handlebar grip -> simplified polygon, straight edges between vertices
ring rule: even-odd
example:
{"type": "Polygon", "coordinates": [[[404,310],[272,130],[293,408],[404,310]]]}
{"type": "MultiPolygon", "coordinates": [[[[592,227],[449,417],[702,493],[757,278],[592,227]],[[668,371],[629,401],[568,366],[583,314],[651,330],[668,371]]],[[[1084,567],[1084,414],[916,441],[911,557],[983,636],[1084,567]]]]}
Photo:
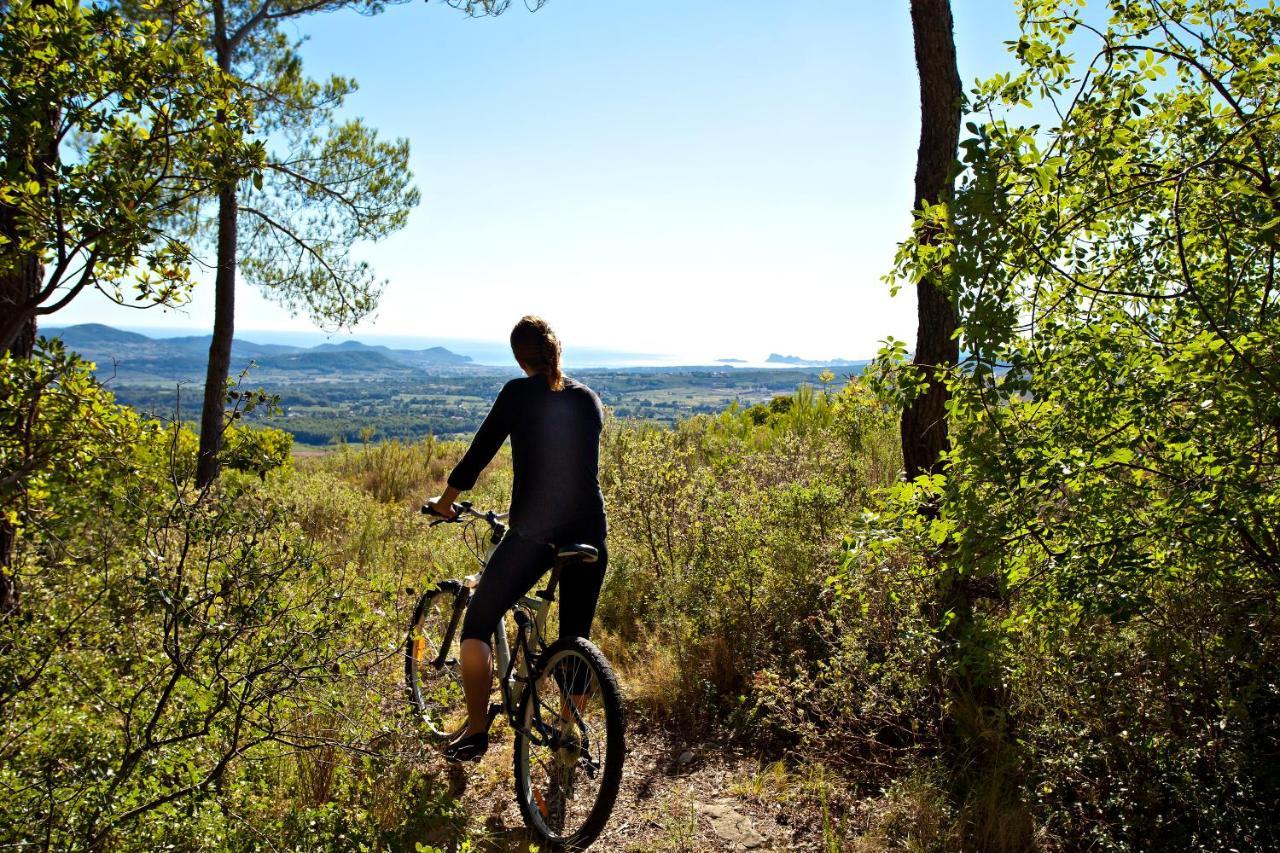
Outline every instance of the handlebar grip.
{"type": "MultiPolygon", "coordinates": [[[[421,511],[422,514],[435,517],[443,521],[448,521],[452,520],[435,510],[430,503],[422,504],[421,511]]],[[[455,513],[454,519],[465,509],[470,505],[464,504],[460,505],[455,503],[453,506],[455,513]]]]}

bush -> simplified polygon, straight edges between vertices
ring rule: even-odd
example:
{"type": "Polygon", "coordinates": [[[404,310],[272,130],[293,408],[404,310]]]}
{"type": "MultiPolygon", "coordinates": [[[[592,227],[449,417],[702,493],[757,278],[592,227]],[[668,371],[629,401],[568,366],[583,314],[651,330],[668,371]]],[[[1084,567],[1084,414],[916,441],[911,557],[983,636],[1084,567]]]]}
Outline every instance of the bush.
{"type": "Polygon", "coordinates": [[[287,467],[292,463],[292,434],[276,428],[239,426],[232,424],[225,432],[222,453],[223,463],[227,468],[245,473],[255,474],[261,479],[265,479],[267,472],[287,467]]]}
{"type": "MultiPolygon", "coordinates": [[[[0,621],[0,844],[56,849],[247,849],[264,836],[291,849],[404,847],[463,833],[459,808],[403,716],[401,644],[413,598],[405,589],[432,582],[464,556],[459,542],[428,541],[417,515],[378,500],[324,471],[298,473],[283,465],[277,478],[240,477],[229,471],[215,489],[197,491],[190,483],[195,444],[190,430],[145,419],[114,404],[81,363],[52,346],[36,361],[0,364],[7,416],[26,418],[33,441],[2,444],[7,484],[16,484],[18,533],[13,566],[23,593],[20,611],[0,621]]],[[[251,473],[263,474],[259,451],[279,462],[281,445],[271,432],[245,430],[230,447],[246,455],[251,473]]]]}
{"type": "Polygon", "coordinates": [[[327,456],[320,465],[353,483],[382,502],[401,502],[414,493],[421,492],[427,483],[442,481],[449,469],[448,454],[459,453],[454,445],[439,442],[432,436],[417,442],[392,440],[374,444],[365,444],[358,448],[345,444],[340,445],[336,452],[327,456]]]}
{"type": "Polygon", "coordinates": [[[756,410],[732,407],[718,416],[697,416],[671,430],[644,424],[610,424],[602,452],[602,476],[610,517],[610,566],[598,617],[613,655],[632,663],[632,689],[637,701],[654,717],[694,729],[729,720],[743,727],[760,697],[756,686],[769,677],[790,681],[826,654],[821,617],[833,602],[828,580],[837,568],[842,535],[871,487],[890,467],[852,465],[855,451],[869,457],[862,445],[890,448],[893,417],[856,382],[834,396],[803,387],[785,403],[775,402],[764,420],[756,410]]]}

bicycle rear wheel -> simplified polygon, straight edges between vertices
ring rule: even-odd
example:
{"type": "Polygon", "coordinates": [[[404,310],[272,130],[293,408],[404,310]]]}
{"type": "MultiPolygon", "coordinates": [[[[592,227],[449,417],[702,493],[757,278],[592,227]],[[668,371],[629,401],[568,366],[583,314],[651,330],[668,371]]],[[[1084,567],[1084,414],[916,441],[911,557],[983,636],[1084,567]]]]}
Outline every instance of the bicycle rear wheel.
{"type": "Polygon", "coordinates": [[[458,646],[450,629],[458,599],[454,592],[437,589],[424,593],[417,604],[405,642],[405,669],[406,687],[410,702],[422,725],[434,736],[444,737],[458,730],[465,722],[466,717],[457,652],[458,646]],[[446,651],[441,662],[442,647],[446,651]]]}
{"type": "Polygon", "coordinates": [[[583,638],[564,638],[551,645],[540,657],[521,710],[522,725],[515,735],[514,762],[516,798],[526,824],[550,850],[583,850],[601,833],[610,815],[620,786],[625,749],[622,698],[614,673],[599,649],[583,638]]]}

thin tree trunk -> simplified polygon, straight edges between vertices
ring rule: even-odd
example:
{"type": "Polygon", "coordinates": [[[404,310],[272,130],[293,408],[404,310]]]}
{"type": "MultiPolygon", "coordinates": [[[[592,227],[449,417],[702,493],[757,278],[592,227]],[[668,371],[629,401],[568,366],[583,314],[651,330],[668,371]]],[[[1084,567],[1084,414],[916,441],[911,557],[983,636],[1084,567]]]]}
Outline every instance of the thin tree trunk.
{"type": "MultiPolygon", "coordinates": [[[[33,354],[37,331],[36,314],[30,306],[38,294],[44,279],[44,269],[38,258],[33,255],[20,258],[0,275],[0,310],[7,314],[13,312],[23,315],[11,332],[7,331],[0,343],[0,351],[5,351],[17,358],[28,358],[33,354]]],[[[0,215],[0,232],[11,241],[16,238],[16,229],[10,225],[12,217],[6,209],[0,215]]]]}
{"type": "Polygon", "coordinates": [[[210,346],[204,392],[196,482],[199,487],[207,486],[217,477],[219,469],[218,459],[225,426],[225,388],[229,373],[234,330],[237,240],[237,187],[232,183],[221,190],[218,203],[217,268],[215,283],[215,307],[213,332],[210,346]]]}
{"type": "MultiPolygon", "coordinates": [[[[921,97],[921,131],[916,170],[913,209],[949,199],[953,188],[952,166],[958,149],[962,93],[953,37],[953,25],[949,0],[911,0],[910,6],[921,97]]],[[[906,471],[910,478],[939,470],[941,456],[949,447],[946,417],[947,390],[941,373],[958,363],[957,314],[944,283],[932,273],[922,278],[917,287],[918,328],[914,361],[930,378],[926,387],[902,413],[901,436],[906,471]]],[[[923,239],[933,242],[939,235],[927,232],[923,239]]]]}
{"type": "MultiPolygon", "coordinates": [[[[0,308],[6,312],[22,310],[37,294],[43,281],[43,266],[36,255],[20,256],[0,274],[0,308]]],[[[19,603],[19,591],[16,579],[11,570],[18,532],[5,514],[0,514],[0,616],[16,611],[19,603]]],[[[7,347],[7,353],[18,359],[29,359],[33,354],[36,335],[35,316],[33,312],[23,323],[7,347]]],[[[14,212],[10,206],[4,205],[0,212],[0,233],[10,240],[9,246],[17,245],[17,229],[14,212]]],[[[23,423],[0,423],[0,429],[22,431],[23,423]]]]}
{"type": "MultiPolygon", "coordinates": [[[[234,331],[238,222],[237,183],[229,182],[219,191],[216,261],[214,324],[209,352],[204,389],[196,483],[201,488],[209,485],[217,477],[219,470],[218,456],[221,449],[224,429],[226,383],[229,373],[234,331]]],[[[231,70],[233,49],[227,38],[225,14],[221,2],[214,2],[215,28],[214,35],[218,66],[224,73],[231,70]]],[[[216,119],[223,122],[226,116],[220,112],[216,119]]]]}
{"type": "MultiPolygon", "coordinates": [[[[944,546],[928,557],[938,570],[933,614],[943,651],[941,671],[934,673],[946,703],[942,745],[968,848],[980,850],[1026,850],[1032,847],[1032,823],[1022,801],[1020,761],[1007,718],[1007,697],[999,683],[998,668],[978,663],[986,656],[985,627],[975,620],[975,606],[982,594],[973,572],[964,570],[955,551],[944,546]]],[[[911,0],[910,5],[921,98],[921,132],[915,180],[914,209],[951,199],[954,191],[953,165],[959,143],[962,91],[957,65],[949,0],[911,0]]],[[[947,283],[931,270],[917,285],[918,329],[914,362],[928,380],[925,388],[902,413],[901,434],[905,467],[909,477],[943,471],[943,454],[949,450],[946,377],[959,362],[958,315],[947,283]]],[[[923,513],[934,518],[942,507],[931,502],[923,513]]],[[[931,244],[942,236],[936,230],[920,236],[931,244]]]]}

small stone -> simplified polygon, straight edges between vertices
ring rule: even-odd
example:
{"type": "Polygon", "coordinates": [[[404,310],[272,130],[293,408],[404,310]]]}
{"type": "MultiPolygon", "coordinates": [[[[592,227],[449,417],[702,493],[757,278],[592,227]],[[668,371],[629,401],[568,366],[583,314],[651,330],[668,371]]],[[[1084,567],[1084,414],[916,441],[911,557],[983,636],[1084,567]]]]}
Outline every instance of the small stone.
{"type": "Polygon", "coordinates": [[[694,753],[690,750],[686,750],[680,754],[677,760],[677,765],[684,766],[690,764],[694,759],[694,753]]]}
{"type": "Polygon", "coordinates": [[[755,850],[766,847],[768,840],[756,830],[750,818],[735,810],[730,804],[722,802],[713,804],[696,803],[695,808],[697,812],[708,819],[715,834],[724,841],[729,843],[733,849],[755,850]]]}

